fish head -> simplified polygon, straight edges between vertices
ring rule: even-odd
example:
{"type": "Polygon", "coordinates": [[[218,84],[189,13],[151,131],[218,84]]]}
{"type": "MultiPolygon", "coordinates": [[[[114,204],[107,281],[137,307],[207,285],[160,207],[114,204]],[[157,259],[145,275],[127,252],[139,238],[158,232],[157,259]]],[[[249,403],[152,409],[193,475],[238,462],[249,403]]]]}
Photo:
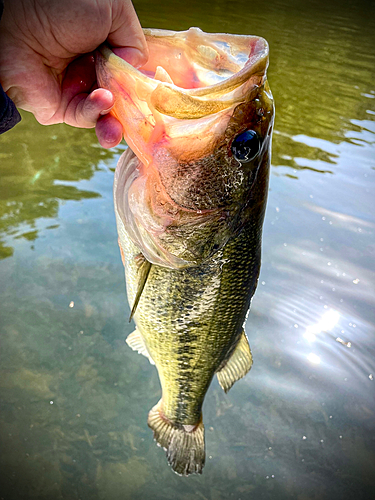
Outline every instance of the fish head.
{"type": "Polygon", "coordinates": [[[174,268],[196,265],[211,257],[240,229],[250,204],[259,205],[265,197],[266,186],[254,190],[255,179],[268,178],[269,154],[273,117],[273,102],[266,75],[268,64],[268,44],[262,37],[205,33],[196,27],[186,31],[144,30],[149,50],[149,60],[143,67],[136,69],[103,46],[97,56],[98,84],[114,93],[115,102],[111,112],[123,126],[124,139],[137,157],[122,162],[116,185],[116,209],[131,238],[150,262],[174,268]]]}

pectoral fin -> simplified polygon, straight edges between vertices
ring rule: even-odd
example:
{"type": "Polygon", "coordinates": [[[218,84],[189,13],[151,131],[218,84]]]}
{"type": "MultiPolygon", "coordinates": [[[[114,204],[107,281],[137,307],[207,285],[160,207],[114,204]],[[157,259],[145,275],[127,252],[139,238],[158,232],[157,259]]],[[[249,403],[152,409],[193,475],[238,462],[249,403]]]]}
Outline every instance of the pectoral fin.
{"type": "Polygon", "coordinates": [[[243,331],[239,341],[234,351],[223,367],[217,373],[218,382],[225,392],[228,392],[229,390],[235,382],[246,375],[252,366],[253,360],[248,340],[244,331],[243,331]]]}
{"type": "Polygon", "coordinates": [[[126,340],[127,344],[134,350],[148,358],[151,364],[153,365],[155,364],[150,355],[140,332],[137,329],[129,335],[126,340]]]}
{"type": "Polygon", "coordinates": [[[143,255],[139,254],[136,258],[138,267],[138,278],[139,276],[138,284],[138,288],[136,294],[131,312],[129,319],[129,323],[131,321],[135,313],[140,299],[145,285],[151,268],[151,263],[145,259],[143,255]]]}

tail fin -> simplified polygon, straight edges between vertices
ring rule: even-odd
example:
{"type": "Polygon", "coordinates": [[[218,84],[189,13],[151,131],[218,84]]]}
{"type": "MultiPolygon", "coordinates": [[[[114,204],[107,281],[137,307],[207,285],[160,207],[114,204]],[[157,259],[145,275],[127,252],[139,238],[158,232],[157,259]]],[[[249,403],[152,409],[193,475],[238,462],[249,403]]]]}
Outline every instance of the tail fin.
{"type": "Polygon", "coordinates": [[[168,461],[174,471],[180,475],[189,475],[193,473],[197,473],[201,474],[205,461],[204,427],[202,420],[196,425],[183,425],[170,423],[162,413],[162,406],[161,401],[149,411],[148,424],[154,433],[154,438],[159,445],[165,449],[168,461]]]}

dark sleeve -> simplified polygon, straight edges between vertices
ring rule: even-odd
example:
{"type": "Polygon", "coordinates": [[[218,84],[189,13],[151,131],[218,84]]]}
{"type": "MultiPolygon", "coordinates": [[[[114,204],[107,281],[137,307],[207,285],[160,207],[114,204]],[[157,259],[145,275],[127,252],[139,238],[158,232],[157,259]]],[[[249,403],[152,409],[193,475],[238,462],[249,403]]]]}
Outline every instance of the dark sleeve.
{"type": "MultiPolygon", "coordinates": [[[[21,119],[21,117],[15,105],[11,99],[7,96],[0,83],[0,134],[4,133],[16,125],[21,119]]],[[[0,20],[2,15],[3,9],[3,0],[0,0],[0,20]]]]}
{"type": "Polygon", "coordinates": [[[9,130],[17,124],[21,119],[21,117],[15,105],[11,99],[7,95],[3,90],[3,89],[0,83],[0,134],[1,134],[9,130]]]}

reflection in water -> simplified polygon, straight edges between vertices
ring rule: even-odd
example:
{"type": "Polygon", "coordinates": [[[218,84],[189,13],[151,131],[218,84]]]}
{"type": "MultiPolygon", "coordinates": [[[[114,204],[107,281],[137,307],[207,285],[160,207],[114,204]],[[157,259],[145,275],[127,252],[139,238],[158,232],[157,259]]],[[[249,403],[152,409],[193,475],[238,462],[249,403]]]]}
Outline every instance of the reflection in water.
{"type": "Polygon", "coordinates": [[[313,353],[309,353],[307,356],[307,358],[311,363],[315,364],[319,364],[320,362],[321,361],[319,356],[313,353]]]}
{"type": "MultiPolygon", "coordinates": [[[[340,314],[336,311],[332,309],[323,314],[319,322],[315,324],[307,326],[303,337],[311,343],[317,340],[317,335],[330,332],[336,325],[340,318],[340,314]]],[[[308,361],[314,364],[320,364],[321,360],[321,357],[313,352],[310,352],[307,356],[308,361]]],[[[338,336],[335,340],[348,347],[351,347],[351,342],[345,342],[341,339],[338,336]]]]}
{"type": "Polygon", "coordinates": [[[70,127],[59,125],[48,127],[40,127],[32,117],[24,113],[22,122],[9,133],[1,136],[0,230],[0,259],[11,256],[13,252],[13,238],[23,238],[31,242],[35,241],[40,234],[36,223],[37,219],[43,219],[44,227],[50,229],[57,229],[60,224],[50,224],[48,219],[56,219],[62,202],[66,200],[81,200],[101,196],[98,192],[78,188],[73,183],[84,179],[89,180],[98,169],[99,162],[113,158],[113,152],[99,148],[93,131],[75,129],[70,127]]]}
{"type": "Polygon", "coordinates": [[[307,326],[304,334],[304,338],[311,342],[316,341],[316,335],[322,332],[329,332],[337,323],[340,317],[338,312],[331,309],[323,314],[319,322],[313,325],[307,326]]]}
{"type": "Polygon", "coordinates": [[[375,294],[374,193],[375,173],[374,2],[316,2],[305,5],[293,0],[274,0],[250,5],[244,1],[154,3],[135,1],[143,25],[179,30],[196,25],[205,30],[262,34],[270,43],[270,81],[277,105],[271,183],[263,237],[263,262],[258,290],[252,304],[251,321],[246,326],[255,360],[250,374],[225,394],[214,380],[204,403],[208,466],[201,477],[181,478],[170,473],[145,424],[148,409],[161,397],[156,370],[141,356],[135,356],[124,342],[135,326],[128,325],[129,309],[126,299],[113,210],[112,182],[117,156],[98,148],[93,131],[75,130],[62,126],[43,128],[27,117],[12,131],[0,137],[0,239],[13,255],[0,261],[0,323],[1,345],[0,378],[0,496],[9,499],[156,500],[228,499],[287,500],[368,500],[373,497],[374,485],[375,294]],[[338,321],[326,334],[323,326],[313,342],[304,337],[309,326],[319,324],[330,310],[338,312],[338,321]],[[317,365],[306,358],[311,352],[321,359],[317,365]],[[350,348],[338,341],[351,342],[350,348]]]}

